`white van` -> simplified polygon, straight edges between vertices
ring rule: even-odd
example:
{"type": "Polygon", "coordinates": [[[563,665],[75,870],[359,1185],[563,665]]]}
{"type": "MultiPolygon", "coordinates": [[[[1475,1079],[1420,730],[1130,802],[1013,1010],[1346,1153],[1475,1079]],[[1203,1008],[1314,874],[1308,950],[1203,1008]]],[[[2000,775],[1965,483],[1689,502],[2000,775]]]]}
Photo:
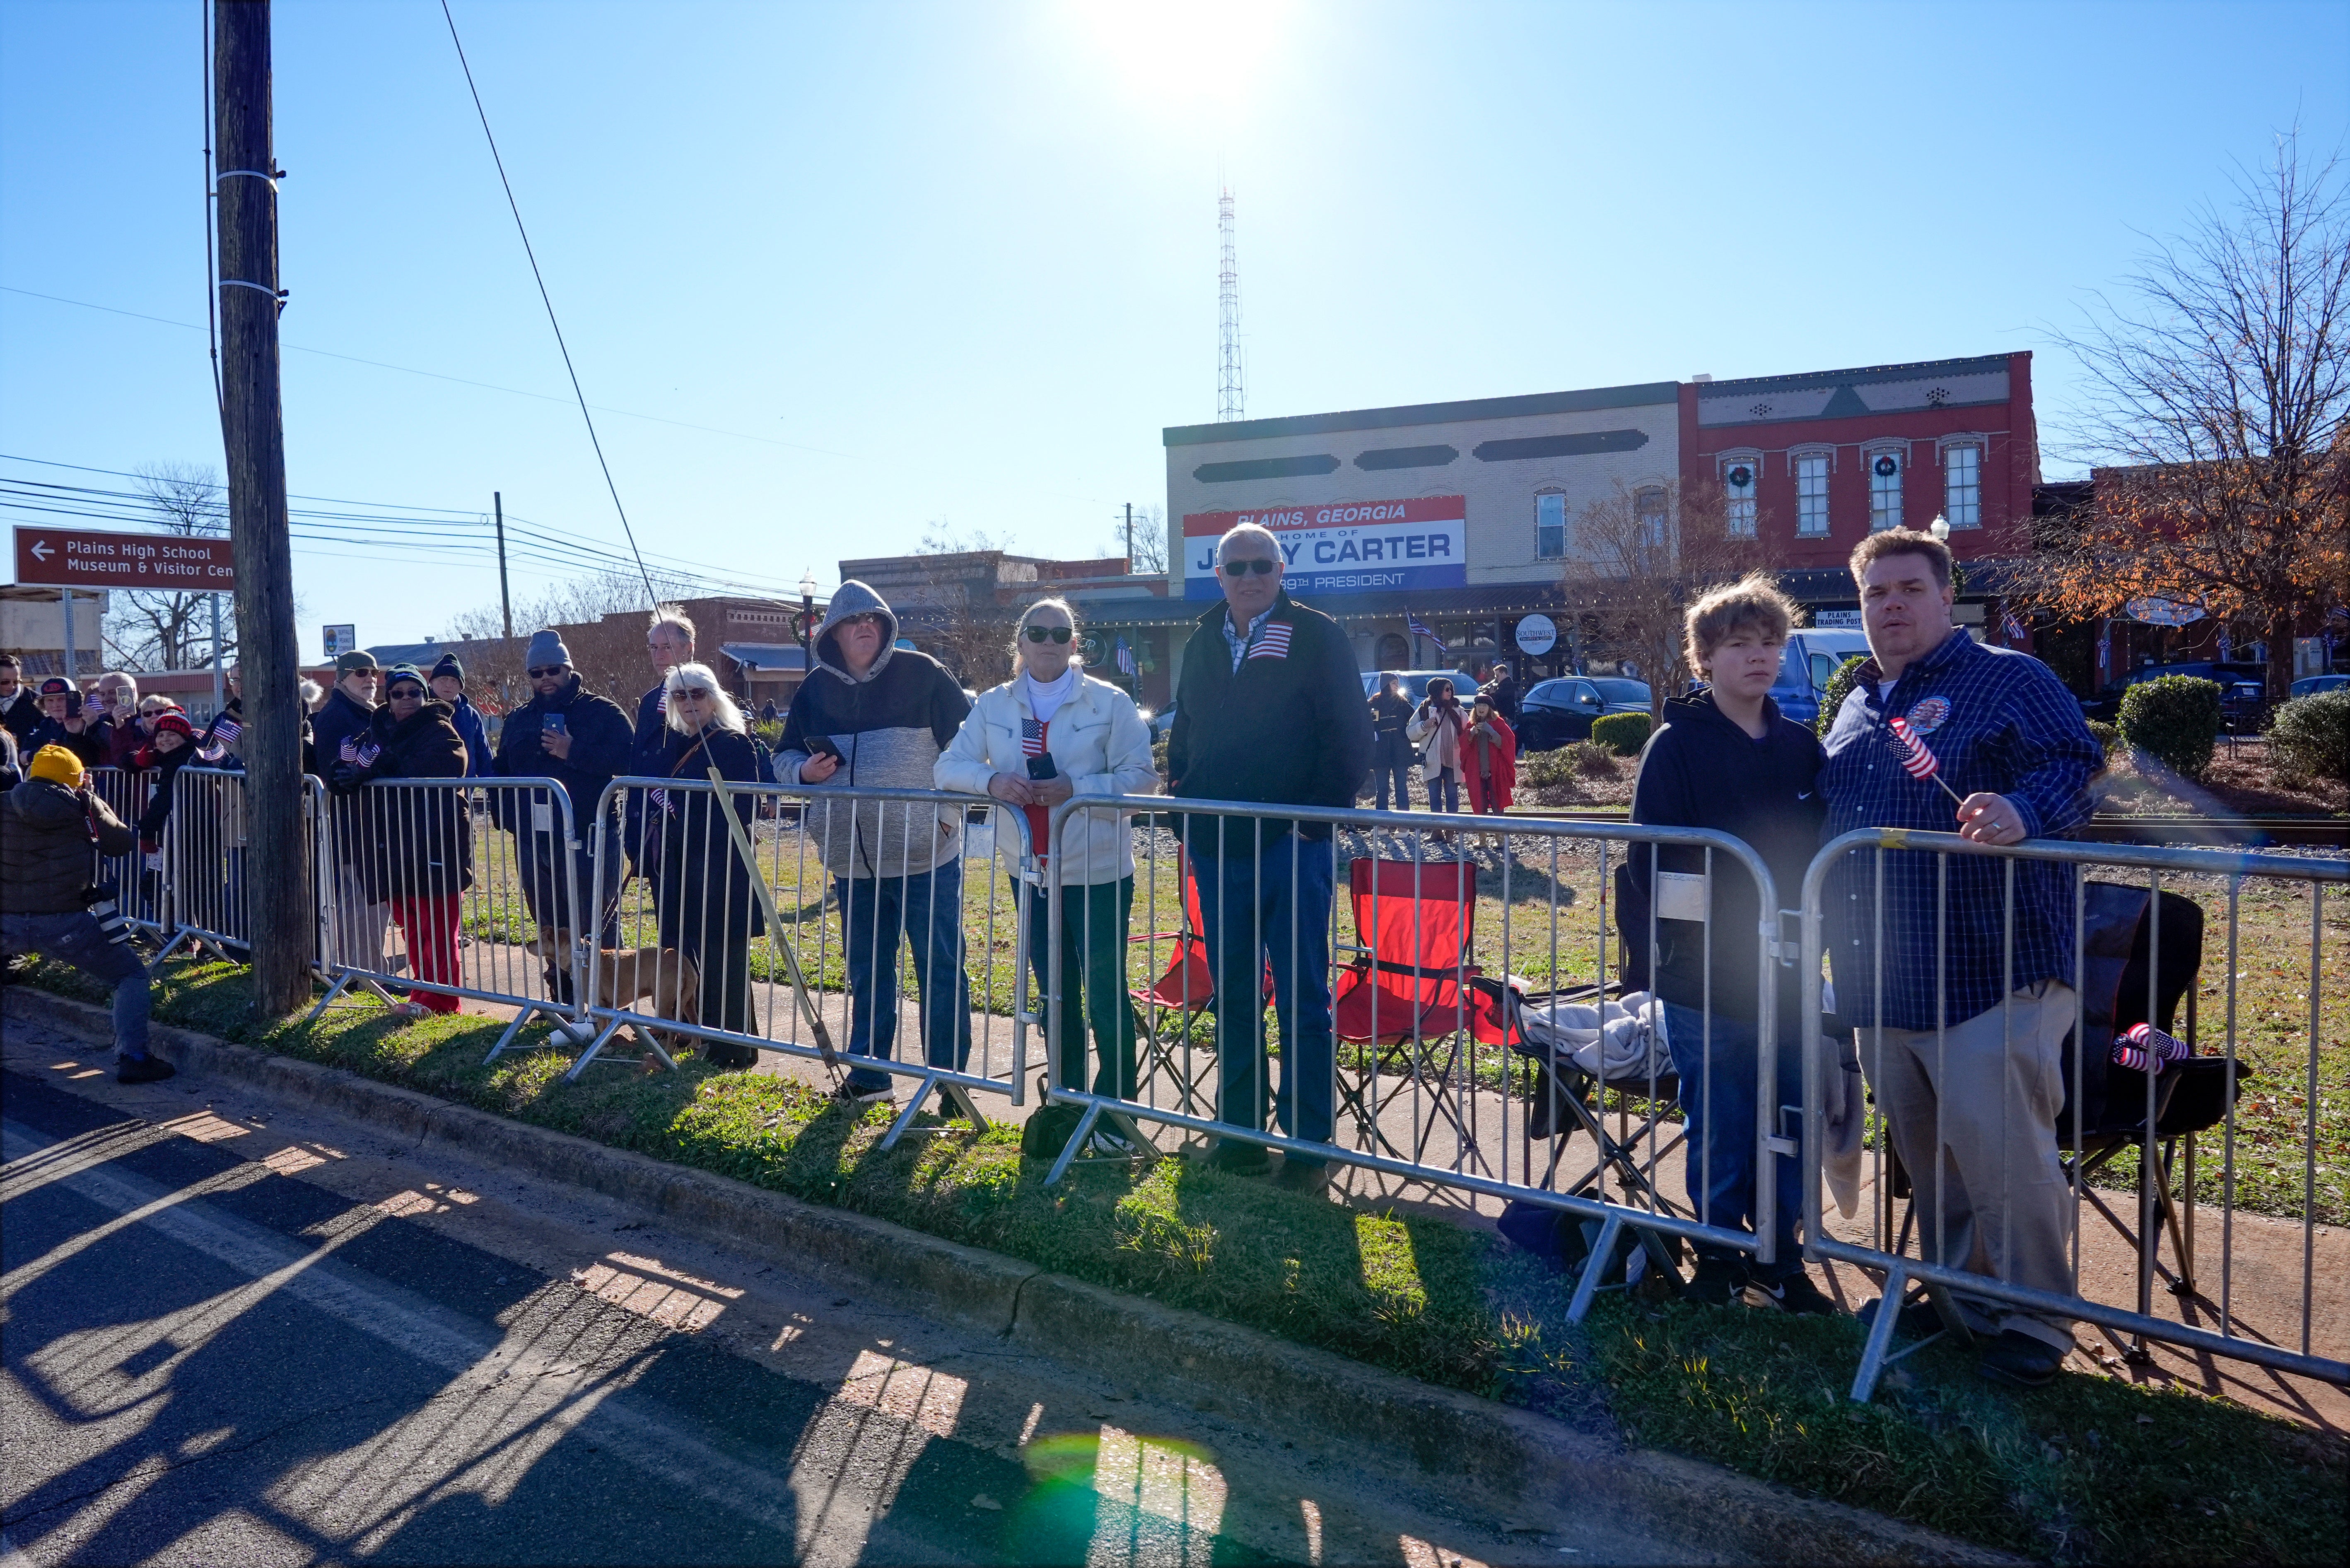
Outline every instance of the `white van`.
{"type": "Polygon", "coordinates": [[[1866,656],[1868,652],[1865,633],[1857,629],[1825,629],[1803,628],[1791,633],[1779,676],[1769,694],[1785,717],[1808,726],[1815,724],[1827,683],[1846,660],[1855,655],[1866,656]]]}

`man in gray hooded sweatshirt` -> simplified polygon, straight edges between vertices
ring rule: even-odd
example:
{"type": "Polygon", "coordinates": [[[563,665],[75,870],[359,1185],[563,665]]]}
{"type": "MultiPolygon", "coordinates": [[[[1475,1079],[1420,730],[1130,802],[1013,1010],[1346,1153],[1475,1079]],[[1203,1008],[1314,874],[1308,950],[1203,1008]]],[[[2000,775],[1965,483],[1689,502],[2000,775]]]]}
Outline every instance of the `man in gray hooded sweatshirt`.
{"type": "MultiPolygon", "coordinates": [[[[926,1063],[961,1071],[971,1047],[969,990],[962,961],[962,807],[900,802],[828,803],[818,798],[807,809],[806,827],[831,875],[843,917],[851,1009],[850,1055],[892,1059],[898,1020],[899,956],[901,941],[912,942],[926,1063]]],[[[898,618],[868,586],[849,580],[834,596],[813,644],[814,666],[793,697],[775,763],[776,782],[790,787],[931,790],[934,765],[971,708],[958,682],[935,659],[897,646],[898,618]]],[[[891,1098],[890,1075],[868,1067],[851,1071],[839,1094],[851,1104],[891,1098]]]]}

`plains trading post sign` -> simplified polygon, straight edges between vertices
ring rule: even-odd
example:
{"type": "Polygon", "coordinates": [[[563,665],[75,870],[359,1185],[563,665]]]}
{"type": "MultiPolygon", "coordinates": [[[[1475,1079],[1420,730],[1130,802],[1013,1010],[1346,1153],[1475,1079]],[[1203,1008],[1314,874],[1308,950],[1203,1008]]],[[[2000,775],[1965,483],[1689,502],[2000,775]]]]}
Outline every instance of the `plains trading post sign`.
{"type": "Polygon", "coordinates": [[[88,589],[152,589],[189,592],[234,592],[236,586],[231,542],[227,536],[201,536],[18,526],[14,531],[16,581],[19,584],[88,589]]]}
{"type": "Polygon", "coordinates": [[[1284,587],[1298,597],[1407,591],[1466,586],[1465,497],[1450,495],[1392,501],[1355,502],[1256,510],[1185,514],[1183,523],[1185,597],[1204,600],[1222,596],[1213,557],[1217,540],[1232,526],[1250,522],[1270,529],[1278,539],[1285,559],[1284,587]]]}

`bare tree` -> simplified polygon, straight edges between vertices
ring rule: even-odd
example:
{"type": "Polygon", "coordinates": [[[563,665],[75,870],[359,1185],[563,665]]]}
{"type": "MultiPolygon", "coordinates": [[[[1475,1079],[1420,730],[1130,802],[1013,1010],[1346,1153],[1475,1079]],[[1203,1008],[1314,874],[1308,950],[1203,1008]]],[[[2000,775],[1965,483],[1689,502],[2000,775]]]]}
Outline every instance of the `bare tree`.
{"type": "Polygon", "coordinates": [[[1686,605],[1711,587],[1736,579],[1763,564],[1762,545],[1754,535],[1731,535],[1725,498],[1719,484],[1667,483],[1629,488],[1619,481],[1609,494],[1583,508],[1568,545],[1562,581],[1569,607],[1600,655],[1633,662],[1652,691],[1651,721],[1661,721],[1662,703],[1686,691],[1689,676],[1680,652],[1686,605]]]}
{"type": "Polygon", "coordinates": [[[1133,520],[1129,549],[1128,531],[1122,517],[1113,525],[1113,544],[1118,553],[1129,556],[1129,574],[1163,576],[1169,568],[1169,539],[1163,506],[1154,504],[1138,510],[1133,520]]]}
{"type": "MultiPolygon", "coordinates": [[[[209,667],[213,657],[211,595],[201,592],[124,590],[116,594],[109,618],[119,629],[110,635],[122,657],[138,669],[173,670],[209,667]]],[[[225,536],[228,531],[227,500],[213,469],[175,462],[141,462],[136,470],[140,493],[155,525],[164,533],[183,536],[225,536]]],[[[234,660],[234,616],[224,607],[219,620],[223,662],[234,660]]]]}
{"type": "Polygon", "coordinates": [[[1011,535],[996,536],[979,529],[957,530],[944,518],[926,521],[915,555],[953,555],[1010,551],[1014,542],[1011,535]]]}
{"type": "MultiPolygon", "coordinates": [[[[561,634],[587,689],[616,699],[630,709],[650,680],[644,656],[644,632],[651,616],[642,578],[615,572],[551,585],[537,598],[515,605],[515,639],[504,639],[503,608],[494,602],[458,613],[446,622],[438,640],[470,644],[466,661],[469,679],[499,705],[507,709],[529,699],[524,659],[531,634],[551,626],[561,634]]],[[[691,596],[691,585],[681,579],[655,576],[654,585],[664,605],[691,596]]]]}
{"type": "Polygon", "coordinates": [[[2119,304],[2103,299],[2081,334],[2059,337],[2087,370],[2086,397],[2073,434],[2099,467],[2094,506],[2043,528],[2023,588],[2034,606],[2069,617],[2114,614],[2134,597],[2155,597],[2193,603],[2219,620],[2248,619],[2264,629],[2270,698],[2281,698],[2292,680],[2294,633],[2317,627],[2350,589],[2350,213],[2338,154],[2313,171],[2303,168],[2295,132],[2280,138],[2268,169],[2239,177],[2234,202],[2197,213],[2186,234],[2147,254],[2119,304]]]}

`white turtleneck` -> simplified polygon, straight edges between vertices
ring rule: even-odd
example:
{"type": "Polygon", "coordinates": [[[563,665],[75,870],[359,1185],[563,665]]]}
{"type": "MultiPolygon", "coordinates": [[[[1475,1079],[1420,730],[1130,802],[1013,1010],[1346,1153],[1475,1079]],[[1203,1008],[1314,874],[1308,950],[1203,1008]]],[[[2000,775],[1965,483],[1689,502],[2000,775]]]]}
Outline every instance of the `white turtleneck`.
{"type": "Polygon", "coordinates": [[[1075,693],[1081,676],[1081,669],[1072,661],[1057,680],[1043,683],[1023,671],[1023,695],[1033,715],[1039,722],[1049,723],[1058,708],[1075,693]]]}

